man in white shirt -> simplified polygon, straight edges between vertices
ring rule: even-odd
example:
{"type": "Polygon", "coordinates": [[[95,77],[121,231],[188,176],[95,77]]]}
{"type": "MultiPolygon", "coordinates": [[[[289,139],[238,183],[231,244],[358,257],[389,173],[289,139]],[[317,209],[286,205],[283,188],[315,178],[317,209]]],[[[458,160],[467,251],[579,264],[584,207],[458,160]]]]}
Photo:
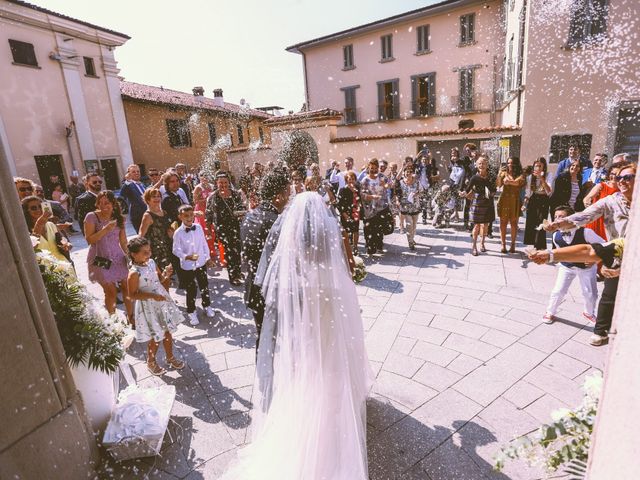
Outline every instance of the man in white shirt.
{"type": "Polygon", "coordinates": [[[208,284],[207,267],[210,263],[210,253],[202,227],[198,224],[194,224],[194,208],[189,204],[179,207],[179,217],[182,223],[175,232],[173,236],[173,253],[180,261],[179,267],[182,273],[185,285],[187,310],[191,325],[198,325],[199,321],[197,315],[195,301],[198,287],[201,291],[202,306],[205,310],[207,317],[213,317],[215,313],[211,306],[208,284]]]}
{"type": "Polygon", "coordinates": [[[344,177],[345,173],[353,169],[354,161],[352,157],[345,157],[345,172],[340,171],[340,165],[337,161],[331,174],[329,180],[333,184],[338,182],[338,189],[346,187],[346,182],[344,177]]]}

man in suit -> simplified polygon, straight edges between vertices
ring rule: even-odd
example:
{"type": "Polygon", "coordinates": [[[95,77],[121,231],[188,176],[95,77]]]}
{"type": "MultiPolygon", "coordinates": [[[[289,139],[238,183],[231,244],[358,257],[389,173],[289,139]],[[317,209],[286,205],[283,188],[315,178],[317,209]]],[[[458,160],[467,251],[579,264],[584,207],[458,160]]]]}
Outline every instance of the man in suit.
{"type": "Polygon", "coordinates": [[[590,190],[591,188],[607,178],[607,173],[606,164],[608,160],[608,156],[603,153],[596,153],[592,162],[594,167],[583,169],[582,176],[582,182],[584,186],[590,190]]]}
{"type": "Polygon", "coordinates": [[[120,195],[127,202],[129,209],[129,218],[136,232],[139,232],[142,217],[147,209],[147,205],[144,201],[143,196],[145,189],[144,185],[140,181],[141,176],[140,169],[137,165],[133,164],[128,166],[126,179],[120,191],[120,195]]]}
{"type": "Polygon", "coordinates": [[[256,350],[258,346],[264,313],[265,304],[261,292],[261,286],[254,284],[255,277],[265,245],[269,231],[288,202],[290,190],[290,184],[289,177],[283,169],[276,167],[264,176],[260,186],[260,192],[261,202],[256,208],[248,212],[241,226],[242,262],[248,266],[248,273],[245,282],[245,291],[244,300],[247,307],[252,310],[258,335],[256,350]]]}
{"type": "Polygon", "coordinates": [[[86,191],[75,199],[76,201],[74,207],[75,217],[78,222],[80,227],[80,231],[84,234],[84,220],[87,214],[95,210],[96,208],[96,198],[102,187],[102,179],[97,173],[93,172],[84,176],[83,181],[86,191]]]}

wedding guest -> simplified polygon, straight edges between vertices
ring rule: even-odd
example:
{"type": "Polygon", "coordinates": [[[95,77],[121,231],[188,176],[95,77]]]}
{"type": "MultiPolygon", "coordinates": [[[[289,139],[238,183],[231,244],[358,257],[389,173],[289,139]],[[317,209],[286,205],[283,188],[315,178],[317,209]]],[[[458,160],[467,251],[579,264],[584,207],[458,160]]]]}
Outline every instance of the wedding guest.
{"type": "Polygon", "coordinates": [[[558,205],[568,205],[576,211],[580,211],[584,210],[584,206],[583,202],[584,192],[582,188],[582,168],[579,161],[577,160],[570,164],[568,170],[557,176],[555,182],[553,192],[550,198],[550,207],[553,212],[558,205]]]}
{"type": "Polygon", "coordinates": [[[34,195],[34,185],[32,181],[28,179],[20,177],[14,177],[13,179],[19,199],[21,201],[25,198],[34,195]]]}
{"type": "Polygon", "coordinates": [[[38,249],[47,251],[60,260],[71,262],[69,253],[72,245],[59,231],[57,227],[53,222],[49,221],[52,217],[52,212],[48,210],[43,211],[42,205],[42,201],[39,197],[32,195],[22,199],[21,203],[24,216],[29,232],[39,238],[38,249]]]}
{"type": "Polygon", "coordinates": [[[336,162],[336,167],[332,172],[329,179],[332,184],[338,183],[338,191],[346,186],[346,181],[345,177],[346,173],[353,170],[354,162],[353,157],[346,157],[344,161],[345,165],[345,171],[340,171],[339,166],[339,162],[336,162]]]}
{"type": "Polygon", "coordinates": [[[263,177],[260,190],[261,204],[246,214],[241,227],[242,253],[243,263],[247,265],[247,277],[245,283],[244,301],[248,309],[252,311],[257,330],[256,353],[258,349],[265,305],[260,286],[254,284],[255,277],[269,231],[289,201],[289,178],[286,172],[281,168],[275,167],[263,177]]]}
{"type": "Polygon", "coordinates": [[[592,161],[593,167],[588,167],[583,169],[582,180],[583,185],[588,191],[598,184],[602,181],[607,180],[608,176],[606,166],[609,157],[603,153],[596,153],[592,161]]]}
{"type": "Polygon", "coordinates": [[[506,245],[507,225],[510,225],[511,233],[510,253],[515,253],[518,228],[518,222],[521,212],[520,193],[525,183],[521,165],[518,157],[508,157],[506,166],[499,173],[497,179],[497,187],[503,189],[497,204],[498,215],[500,222],[501,252],[507,253],[506,245]]]}
{"type": "MultiPolygon", "coordinates": [[[[583,211],[553,222],[546,226],[547,231],[552,231],[581,227],[599,218],[603,218],[608,239],[612,241],[625,237],[628,224],[636,174],[636,164],[631,164],[622,167],[616,179],[620,191],[603,198],[594,203],[583,211]]],[[[602,273],[605,278],[603,291],[599,304],[594,332],[589,341],[591,345],[598,346],[603,345],[608,340],[608,332],[611,327],[618,284],[618,274],[613,274],[603,268],[602,273]]]]}
{"type": "Polygon", "coordinates": [[[74,174],[69,177],[70,179],[70,183],[68,188],[68,192],[70,197],[70,206],[74,209],[76,199],[83,193],[84,193],[86,189],[84,185],[80,183],[77,175],[74,174]]]}
{"type": "Polygon", "coordinates": [[[209,196],[206,206],[206,221],[213,225],[218,236],[224,247],[226,263],[229,274],[229,282],[235,286],[240,285],[242,281],[241,266],[241,259],[240,222],[246,211],[238,192],[232,189],[228,175],[224,172],[219,172],[216,177],[217,190],[209,196]]]}
{"type": "Polygon", "coordinates": [[[84,233],[84,220],[87,214],[95,210],[96,206],[97,195],[101,192],[103,183],[101,178],[97,174],[92,172],[83,177],[83,182],[85,186],[85,192],[76,198],[76,201],[74,205],[74,215],[80,227],[80,231],[84,233]]]}
{"type": "Polygon", "coordinates": [[[366,248],[369,255],[377,253],[382,253],[384,233],[383,234],[385,218],[384,212],[388,210],[388,201],[385,192],[388,187],[384,176],[379,173],[379,163],[377,159],[373,158],[368,163],[368,175],[361,180],[361,189],[364,211],[364,231],[366,248]]]}
{"type": "Polygon", "coordinates": [[[493,202],[493,197],[496,191],[495,185],[489,180],[488,161],[487,155],[480,155],[477,160],[475,165],[477,172],[470,180],[466,188],[467,199],[472,201],[470,209],[470,220],[474,224],[472,254],[474,256],[478,256],[477,243],[478,236],[481,236],[481,241],[480,252],[486,252],[485,241],[490,225],[495,219],[495,210],[493,202]]]}
{"type": "MultiPolygon", "coordinates": [[[[477,147],[474,143],[466,143],[463,148],[464,156],[461,161],[461,165],[465,170],[465,183],[464,188],[466,189],[467,185],[474,174],[476,173],[475,168],[475,163],[479,154],[477,147]]],[[[473,225],[469,223],[469,214],[472,201],[465,198],[465,202],[463,210],[463,214],[464,228],[470,231],[473,231],[473,225]]]]}
{"type": "Polygon", "coordinates": [[[162,195],[158,189],[151,187],[145,191],[143,198],[147,206],[147,210],[143,215],[139,232],[139,235],[146,238],[149,242],[151,250],[151,257],[159,268],[164,269],[167,265],[171,264],[172,256],[172,243],[173,229],[166,213],[161,207],[162,195]]]}
{"type": "Polygon", "coordinates": [[[406,232],[409,250],[414,251],[416,243],[415,239],[418,217],[421,211],[420,199],[420,195],[422,188],[420,184],[417,180],[412,167],[410,166],[404,169],[404,178],[400,181],[398,190],[399,210],[406,223],[406,232]]]}
{"type": "Polygon", "coordinates": [[[192,186],[193,176],[187,173],[187,166],[183,163],[177,163],[175,166],[175,171],[178,176],[180,180],[180,187],[185,193],[188,201],[184,203],[191,203],[193,200],[192,196],[193,184],[192,186]]]}
{"type": "MultiPolygon", "coordinates": [[[[181,206],[189,203],[184,192],[180,186],[180,178],[178,174],[172,171],[164,174],[162,179],[164,188],[163,199],[161,204],[164,211],[166,212],[171,223],[175,222],[179,222],[179,218],[178,211],[181,206]]],[[[174,265],[174,269],[176,269],[176,265],[174,265]]]]}
{"type": "MultiPolygon", "coordinates": [[[[574,279],[578,276],[584,301],[583,316],[591,322],[596,322],[595,309],[598,294],[597,287],[596,273],[597,269],[595,264],[588,264],[577,262],[561,262],[559,266],[555,285],[550,296],[546,311],[543,317],[543,323],[552,323],[555,319],[556,314],[574,279]]],[[[576,245],[602,243],[606,241],[588,228],[580,227],[563,232],[557,231],[552,234],[552,243],[554,248],[561,248],[576,245]]],[[[560,206],[555,209],[554,221],[558,222],[576,212],[569,206],[560,206]]]]}
{"type": "Polygon", "coordinates": [[[359,227],[362,207],[360,189],[357,183],[356,173],[350,170],[344,173],[345,186],[339,189],[338,196],[338,209],[343,229],[347,232],[354,256],[358,254],[359,227]]]}
{"type": "Polygon", "coordinates": [[[117,288],[119,283],[130,324],[133,324],[133,311],[127,285],[128,270],[126,257],[127,243],[124,220],[113,192],[107,190],[99,192],[96,199],[96,210],[87,214],[84,221],[84,234],[88,244],[90,245],[87,257],[89,280],[94,283],[99,283],[103,290],[105,297],[105,308],[111,314],[115,313],[117,288]]]}
{"type": "Polygon", "coordinates": [[[305,191],[305,179],[301,172],[295,169],[291,174],[292,183],[290,188],[291,190],[291,196],[294,196],[305,191]]]}
{"type": "Polygon", "coordinates": [[[120,196],[125,199],[129,210],[129,218],[134,229],[137,233],[139,231],[143,216],[147,209],[143,196],[145,192],[145,187],[141,181],[141,175],[139,165],[132,164],[127,167],[127,177],[120,190],[120,196]]]}
{"type": "Polygon", "coordinates": [[[51,198],[54,201],[58,202],[67,213],[70,209],[70,196],[65,192],[62,184],[56,182],[53,187],[51,198]]]}
{"type": "Polygon", "coordinates": [[[549,216],[549,197],[551,194],[551,186],[548,179],[547,164],[544,157],[541,157],[534,162],[532,174],[527,177],[525,198],[523,208],[526,213],[526,219],[523,243],[526,245],[533,245],[537,250],[546,249],[547,244],[546,237],[546,232],[542,229],[538,230],[539,225],[549,216]]]}
{"type": "MultiPolygon", "coordinates": [[[[611,168],[607,180],[599,183],[593,187],[591,191],[587,194],[583,200],[585,207],[588,207],[599,200],[605,197],[613,194],[619,191],[616,178],[621,168],[617,166],[611,168]]],[[[588,224],[585,227],[591,229],[598,235],[606,240],[608,240],[603,218],[601,217],[588,224]]]]}
{"type": "Polygon", "coordinates": [[[581,169],[590,168],[594,166],[589,159],[585,156],[581,155],[581,147],[576,143],[571,143],[568,148],[568,157],[560,161],[557,168],[554,180],[553,188],[555,189],[555,181],[557,180],[558,176],[567,171],[572,163],[579,162],[581,169]]]}
{"type": "Polygon", "coordinates": [[[192,326],[198,325],[199,321],[196,311],[196,301],[197,289],[200,289],[202,306],[208,318],[213,318],[215,313],[211,306],[208,284],[207,268],[210,264],[210,254],[202,227],[194,222],[194,208],[190,205],[182,205],[179,209],[179,215],[181,224],[175,232],[173,238],[173,253],[179,260],[186,292],[186,300],[187,312],[192,326]]]}
{"type": "Polygon", "coordinates": [[[53,215],[51,221],[55,223],[61,233],[67,236],[67,231],[76,231],[71,228],[73,224],[73,219],[67,210],[65,210],[61,204],[57,201],[45,198],[43,187],[37,184],[33,184],[34,194],[44,201],[47,201],[51,208],[53,215]]]}
{"type": "Polygon", "coordinates": [[[214,226],[206,222],[206,204],[208,199],[215,189],[210,182],[207,172],[201,172],[199,177],[201,182],[193,189],[193,197],[195,208],[195,222],[201,225],[206,237],[212,259],[217,256],[221,265],[225,264],[224,253],[224,248],[221,242],[217,239],[214,226]]]}
{"type": "Polygon", "coordinates": [[[459,194],[464,191],[466,180],[466,172],[462,164],[459,151],[456,147],[451,149],[451,154],[449,166],[449,184],[452,196],[455,198],[455,207],[453,219],[455,220],[459,220],[459,212],[463,207],[463,203],[464,197],[459,194]]]}
{"type": "Polygon", "coordinates": [[[179,371],[185,367],[185,363],[174,356],[172,335],[183,320],[182,314],[168,292],[173,267],[167,265],[162,272],[152,257],[151,247],[146,237],[138,236],[131,239],[128,243],[128,251],[132,262],[127,281],[130,298],[135,301],[135,321],[136,341],[140,343],[148,342],[147,351],[147,368],[154,375],[158,376],[163,374],[167,371],[158,365],[156,355],[161,342],[164,348],[168,366],[179,371]]]}

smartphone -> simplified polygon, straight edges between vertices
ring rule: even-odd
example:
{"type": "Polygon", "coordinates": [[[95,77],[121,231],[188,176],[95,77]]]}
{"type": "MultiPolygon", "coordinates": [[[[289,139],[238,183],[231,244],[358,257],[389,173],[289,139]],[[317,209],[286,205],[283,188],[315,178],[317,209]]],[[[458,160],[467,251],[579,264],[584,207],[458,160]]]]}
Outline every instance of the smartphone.
{"type": "Polygon", "coordinates": [[[42,204],[41,204],[43,212],[47,212],[51,215],[53,215],[52,208],[50,202],[46,201],[42,201],[42,204]]]}

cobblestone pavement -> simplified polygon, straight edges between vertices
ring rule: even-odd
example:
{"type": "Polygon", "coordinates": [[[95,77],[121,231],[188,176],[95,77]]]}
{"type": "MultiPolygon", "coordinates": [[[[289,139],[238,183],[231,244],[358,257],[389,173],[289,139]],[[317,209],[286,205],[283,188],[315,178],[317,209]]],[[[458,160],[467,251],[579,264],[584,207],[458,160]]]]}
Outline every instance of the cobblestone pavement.
{"type": "MultiPolygon", "coordinates": [[[[603,369],[608,347],[593,347],[586,344],[591,328],[582,317],[580,288],[576,281],[559,313],[560,320],[549,326],[540,322],[555,275],[555,267],[530,264],[522,254],[500,255],[498,240],[488,240],[489,253],[471,257],[469,234],[460,230],[419,226],[417,252],[408,252],[404,235],[396,234],[386,237],[388,253],[367,263],[369,275],[357,288],[362,310],[368,353],[377,378],[368,403],[368,448],[371,479],[539,479],[542,473],[519,462],[509,463],[503,473],[492,472],[492,457],[503,442],[536,429],[541,423],[550,421],[550,412],[558,407],[578,405],[582,397],[580,387],[586,374],[603,369]]],[[[161,378],[151,376],[145,367],[145,346],[134,344],[126,355],[140,385],[173,384],[178,389],[171,422],[160,456],[115,464],[105,453],[100,478],[217,479],[237,450],[249,438],[251,397],[254,371],[255,328],[242,302],[242,287],[230,287],[224,271],[212,269],[209,281],[218,315],[210,320],[202,315],[198,327],[182,324],[174,338],[179,353],[189,366],[181,372],[172,371],[161,378]]],[[[78,236],[74,255],[81,276],[86,275],[84,246],[78,236]]],[[[184,306],[184,296],[171,291],[180,306],[184,306]]]]}

